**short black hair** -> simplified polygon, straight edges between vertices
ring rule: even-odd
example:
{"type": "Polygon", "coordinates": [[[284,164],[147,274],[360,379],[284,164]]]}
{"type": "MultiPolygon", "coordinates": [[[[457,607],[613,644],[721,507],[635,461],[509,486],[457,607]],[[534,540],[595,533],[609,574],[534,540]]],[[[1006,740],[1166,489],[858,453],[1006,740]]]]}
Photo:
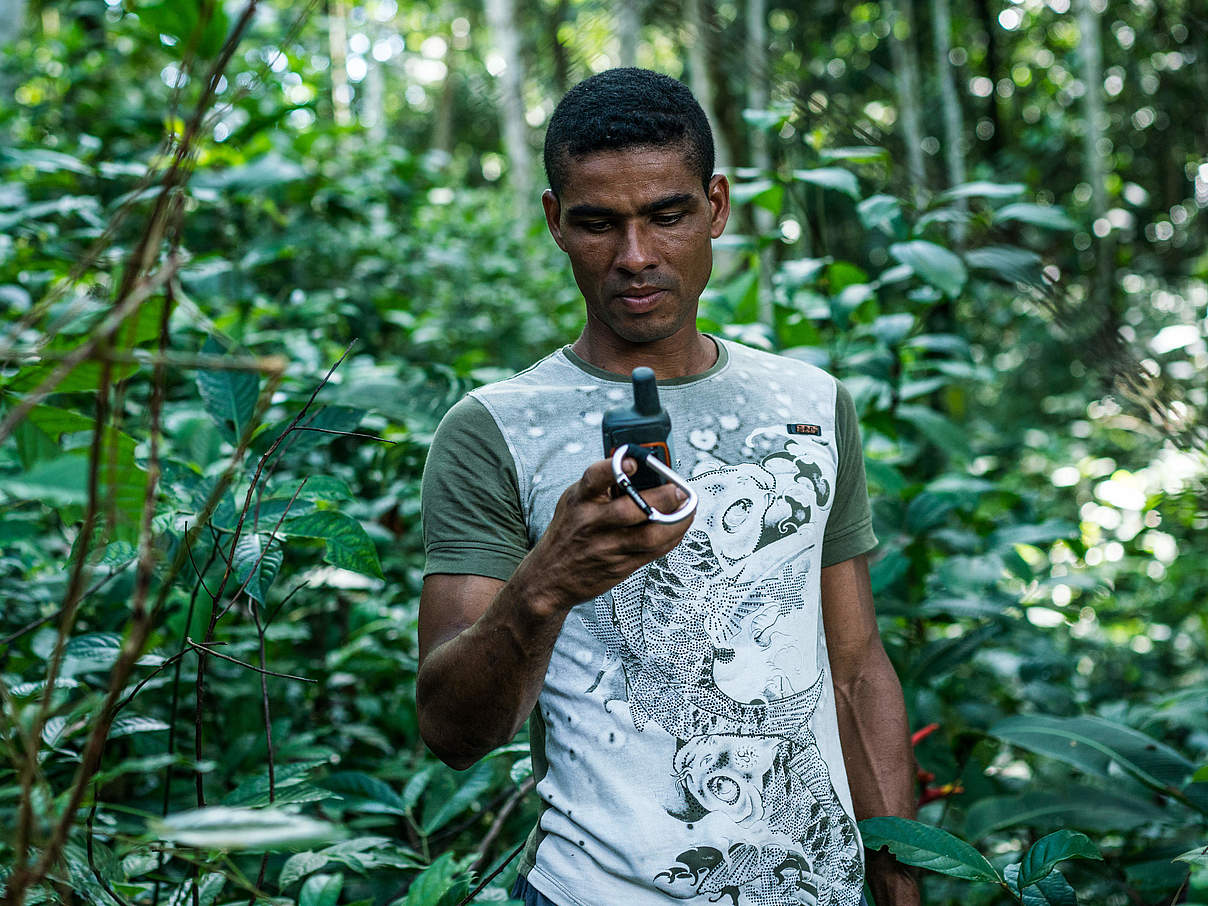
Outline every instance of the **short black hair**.
{"type": "Polygon", "coordinates": [[[544,143],[544,165],[551,190],[559,196],[565,179],[568,159],[604,150],[617,150],[640,146],[681,145],[707,191],[715,163],[713,137],[706,115],[687,86],[673,78],[647,70],[627,67],[608,70],[590,77],[571,88],[558,104],[549,122],[544,143]]]}

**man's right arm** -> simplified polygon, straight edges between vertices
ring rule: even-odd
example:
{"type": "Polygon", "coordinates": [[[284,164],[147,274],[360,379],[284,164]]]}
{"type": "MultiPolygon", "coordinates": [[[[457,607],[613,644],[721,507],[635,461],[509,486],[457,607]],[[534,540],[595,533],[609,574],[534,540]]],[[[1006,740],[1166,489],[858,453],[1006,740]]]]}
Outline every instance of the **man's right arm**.
{"type": "MultiPolygon", "coordinates": [[[[507,582],[482,576],[434,573],[425,579],[420,602],[417,698],[420,733],[433,752],[452,767],[463,770],[511,739],[534,707],[563,621],[574,606],[607,591],[642,566],[673,549],[690,525],[691,519],[670,525],[651,523],[629,498],[612,496],[614,480],[608,460],[592,463],[580,480],[564,491],[548,528],[507,582]]],[[[672,486],[663,486],[643,493],[649,503],[666,512],[678,506],[684,495],[672,486]]],[[[626,471],[633,472],[636,464],[626,459],[626,471]]]]}

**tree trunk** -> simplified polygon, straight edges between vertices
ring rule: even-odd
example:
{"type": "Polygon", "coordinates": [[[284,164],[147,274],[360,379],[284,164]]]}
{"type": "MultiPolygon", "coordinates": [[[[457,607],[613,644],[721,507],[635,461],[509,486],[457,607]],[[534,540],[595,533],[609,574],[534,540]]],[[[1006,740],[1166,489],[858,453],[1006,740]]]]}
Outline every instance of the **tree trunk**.
{"type": "Polygon", "coordinates": [[[715,153],[715,169],[722,169],[728,165],[728,157],[723,151],[724,140],[718,124],[713,86],[708,69],[709,44],[711,28],[705,14],[704,6],[705,0],[686,0],[685,13],[689,29],[688,49],[689,63],[689,83],[692,91],[708,118],[714,135],[715,153]]]}
{"type": "Polygon", "coordinates": [[[925,204],[927,178],[922,143],[919,63],[915,43],[913,0],[894,0],[894,37],[889,41],[899,104],[899,114],[905,146],[908,176],[912,185],[915,204],[920,208],[925,204]],[[904,33],[899,33],[899,28],[904,28],[904,33]]]}
{"type": "MultiPolygon", "coordinates": [[[[1103,74],[1100,17],[1094,7],[1093,0],[1078,0],[1078,21],[1080,36],[1081,75],[1085,88],[1084,176],[1091,189],[1091,202],[1094,221],[1106,223],[1108,204],[1106,189],[1107,164],[1099,144],[1107,125],[1103,96],[1103,74]]],[[[1110,233],[1096,239],[1097,274],[1093,297],[1100,305],[1110,304],[1113,270],[1114,245],[1110,233]]]]}
{"type": "Polygon", "coordinates": [[[637,51],[640,35],[642,11],[640,7],[640,0],[617,0],[617,31],[620,48],[620,66],[625,67],[633,67],[637,65],[637,51]]]}
{"type": "MultiPolygon", "coordinates": [[[[765,110],[770,105],[767,78],[767,57],[766,0],[746,0],[746,62],[747,86],[746,105],[748,109],[765,110]]],[[[771,246],[764,246],[759,252],[759,321],[771,328],[774,324],[771,274],[774,263],[771,246]]],[[[772,164],[767,129],[753,127],[750,131],[753,165],[765,174],[772,170],[772,164]]],[[[767,236],[775,226],[771,212],[759,206],[753,206],[753,221],[757,237],[767,236]]]]}
{"type": "MultiPolygon", "coordinates": [[[[985,58],[986,74],[996,86],[1002,74],[1000,73],[999,50],[997,34],[998,25],[994,11],[990,8],[990,0],[973,0],[985,32],[986,40],[985,58]]],[[[987,156],[993,158],[1002,148],[1006,140],[998,107],[998,95],[993,91],[986,102],[986,111],[992,126],[992,134],[986,145],[987,156]]]]}
{"type": "Polygon", "coordinates": [[[339,126],[347,126],[352,122],[351,109],[351,89],[347,77],[347,38],[345,18],[345,8],[343,0],[333,0],[329,7],[328,24],[329,53],[331,65],[331,90],[334,122],[339,126]]]}
{"type": "Polygon", "coordinates": [[[528,141],[523,93],[525,77],[524,65],[520,52],[520,36],[516,3],[512,0],[485,0],[487,20],[496,46],[506,66],[499,76],[499,107],[505,151],[509,162],[508,179],[512,188],[522,202],[527,204],[531,193],[533,157],[528,141]]]}
{"type": "Polygon", "coordinates": [[[554,73],[554,87],[559,98],[569,90],[570,68],[568,56],[565,47],[559,39],[559,32],[561,24],[566,21],[569,13],[569,0],[559,0],[549,19],[549,37],[554,73]]]}
{"type": "MultiPolygon", "coordinates": [[[[951,22],[949,0],[933,0],[933,22],[936,69],[942,101],[945,136],[945,157],[947,166],[949,187],[954,187],[966,181],[965,158],[965,142],[963,116],[949,58],[951,47],[951,22]]],[[[959,247],[964,245],[966,226],[962,218],[954,224],[953,237],[959,247]]],[[[957,210],[963,215],[968,208],[964,199],[959,199],[956,203],[957,210]]]]}

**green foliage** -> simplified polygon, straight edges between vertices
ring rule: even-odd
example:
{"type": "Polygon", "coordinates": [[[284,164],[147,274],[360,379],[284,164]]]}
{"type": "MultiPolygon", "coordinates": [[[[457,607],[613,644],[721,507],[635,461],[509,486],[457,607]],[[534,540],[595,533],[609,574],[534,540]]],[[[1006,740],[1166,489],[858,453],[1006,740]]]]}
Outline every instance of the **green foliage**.
{"type": "MultiPolygon", "coordinates": [[[[347,5],[353,33],[395,55],[352,90],[352,124],[337,121],[327,17],[315,15],[286,40],[298,6],[266,2],[231,60],[186,179],[162,196],[168,163],[238,11],[212,2],[33,4],[26,36],[0,58],[0,87],[15,88],[0,112],[0,423],[0,470],[0,827],[27,826],[35,859],[64,821],[61,856],[25,902],[110,902],[360,904],[453,906],[526,835],[536,814],[525,741],[461,775],[436,762],[420,743],[414,705],[417,605],[423,562],[417,499],[426,448],[440,415],[472,385],[517,370],[576,334],[582,315],[570,272],[539,221],[539,209],[492,184],[501,160],[489,42],[472,8],[426,4],[347,5]],[[106,336],[128,272],[146,298],[106,336]],[[103,751],[77,780],[94,728],[106,726],[103,751]],[[157,201],[182,214],[155,234],[157,201]],[[152,234],[144,266],[133,253],[152,234]]],[[[921,821],[865,820],[864,841],[927,868],[925,903],[1169,903],[1183,887],[1188,902],[1208,903],[1205,575],[1196,553],[1205,525],[1203,456],[1155,426],[1145,395],[1178,390],[1188,411],[1204,406],[1203,164],[1191,111],[1201,102],[1203,41],[1185,5],[1108,3],[1106,61],[1123,86],[1110,113],[1109,225],[1097,224],[1081,163],[1084,123],[1074,97],[1079,35],[1055,5],[1015,5],[997,22],[954,8],[962,79],[988,78],[995,95],[961,98],[971,117],[968,181],[933,193],[904,170],[888,79],[889,7],[772,5],[768,70],[790,102],[744,116],[774,139],[770,167],[732,170],[735,213],[701,311],[704,328],[822,365],[842,376],[859,409],[881,547],[871,568],[884,640],[903,680],[913,725],[940,725],[919,742],[921,821]],[[1105,336],[1133,339],[1155,384],[1121,372],[1105,336]],[[1104,248],[1116,270],[1108,310],[1085,306],[1104,248]],[[772,233],[757,235],[752,208],[771,215],[772,233]]],[[[573,2],[525,9],[532,115],[548,114],[547,86],[594,66],[613,30],[603,6],[573,2]]],[[[679,8],[649,6],[645,51],[672,73],[682,62],[679,8]]],[[[752,73],[729,72],[714,87],[734,104],[752,73]]],[[[749,133],[722,124],[735,161],[745,162],[749,133]]],[[[503,902],[515,869],[507,869],[479,897],[503,902]]],[[[723,3],[715,8],[720,39],[741,26],[723,3]]],[[[3,835],[0,865],[15,867],[16,836],[3,835]]],[[[925,129],[939,135],[938,110],[923,110],[925,129]]]]}

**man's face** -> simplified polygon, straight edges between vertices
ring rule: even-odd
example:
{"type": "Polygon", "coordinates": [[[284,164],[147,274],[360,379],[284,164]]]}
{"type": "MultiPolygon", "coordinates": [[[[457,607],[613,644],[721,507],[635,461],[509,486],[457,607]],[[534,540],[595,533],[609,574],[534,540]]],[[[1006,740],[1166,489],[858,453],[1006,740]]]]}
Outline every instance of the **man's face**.
{"type": "Polygon", "coordinates": [[[543,198],[548,227],[558,245],[568,254],[577,284],[585,299],[589,331],[623,344],[644,344],[668,338],[683,330],[694,330],[698,299],[710,275],[712,264],[711,240],[721,235],[729,215],[728,183],[723,175],[714,175],[706,192],[680,145],[639,147],[599,152],[569,160],[560,199],[547,190],[543,198]]]}

